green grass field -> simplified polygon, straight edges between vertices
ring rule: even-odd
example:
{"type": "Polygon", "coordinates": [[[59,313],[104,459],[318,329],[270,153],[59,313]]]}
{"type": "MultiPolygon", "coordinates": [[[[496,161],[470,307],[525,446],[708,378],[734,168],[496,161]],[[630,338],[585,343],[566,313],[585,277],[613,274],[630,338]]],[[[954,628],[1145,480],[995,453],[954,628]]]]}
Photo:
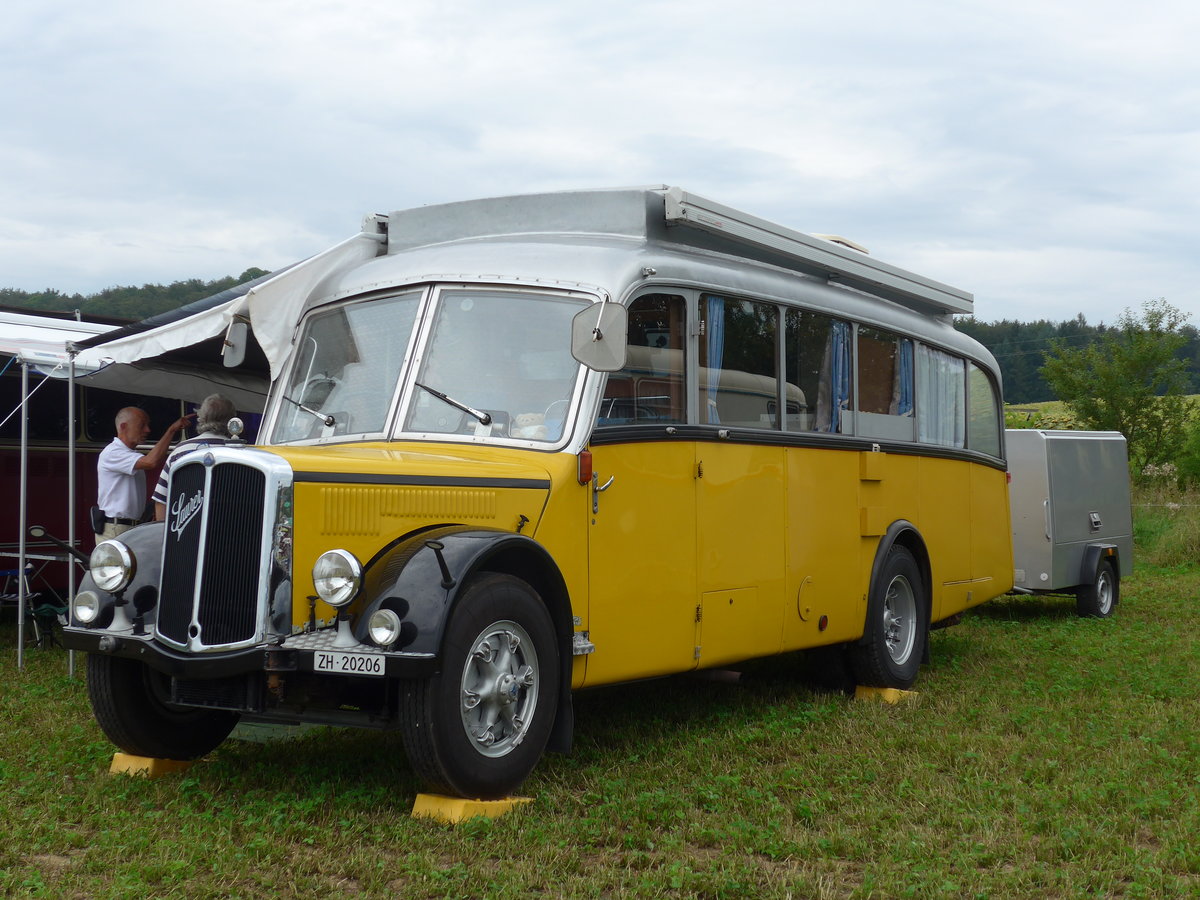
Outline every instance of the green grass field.
{"type": "Polygon", "coordinates": [[[31,650],[25,671],[16,670],[12,612],[0,619],[0,810],[6,839],[0,845],[0,894],[21,897],[585,897],[838,898],[1200,897],[1200,643],[1200,568],[1144,568],[1124,582],[1122,602],[1111,620],[1078,620],[1072,599],[1002,598],[969,613],[957,627],[937,632],[914,698],[895,707],[818,690],[802,676],[816,661],[794,655],[745,665],[740,679],[677,678],[577,694],[577,752],[546,759],[524,788],[534,802],[499,820],[475,819],[454,829],[409,817],[418,786],[407,769],[398,735],[321,728],[283,742],[230,741],[186,773],[155,780],[107,774],[113,750],[92,721],[83,681],[68,679],[63,650],[31,650]]]}

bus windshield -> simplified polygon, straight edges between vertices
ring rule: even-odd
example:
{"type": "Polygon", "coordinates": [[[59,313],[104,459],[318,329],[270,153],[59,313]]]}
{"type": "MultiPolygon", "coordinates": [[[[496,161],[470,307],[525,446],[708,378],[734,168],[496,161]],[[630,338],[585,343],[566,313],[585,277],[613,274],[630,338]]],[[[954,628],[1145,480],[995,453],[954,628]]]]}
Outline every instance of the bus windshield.
{"type": "Polygon", "coordinates": [[[378,434],[384,432],[397,380],[409,346],[422,292],[412,291],[397,296],[341,306],[311,316],[296,347],[297,358],[282,396],[271,438],[273,444],[349,435],[378,434]]]}
{"type": "Polygon", "coordinates": [[[425,434],[451,434],[502,437],[550,443],[560,440],[580,368],[570,353],[571,320],[587,301],[519,291],[456,289],[441,292],[404,424],[404,431],[425,434]]]}
{"type": "Polygon", "coordinates": [[[308,317],[298,341],[286,387],[279,392],[271,444],[384,437],[391,433],[390,415],[401,376],[410,384],[402,431],[418,435],[455,435],[471,440],[483,437],[552,443],[560,441],[581,368],[570,352],[571,320],[590,301],[519,290],[447,288],[433,294],[431,310],[421,313],[423,290],[323,309],[308,317]],[[409,359],[416,371],[405,367],[409,359]]]}

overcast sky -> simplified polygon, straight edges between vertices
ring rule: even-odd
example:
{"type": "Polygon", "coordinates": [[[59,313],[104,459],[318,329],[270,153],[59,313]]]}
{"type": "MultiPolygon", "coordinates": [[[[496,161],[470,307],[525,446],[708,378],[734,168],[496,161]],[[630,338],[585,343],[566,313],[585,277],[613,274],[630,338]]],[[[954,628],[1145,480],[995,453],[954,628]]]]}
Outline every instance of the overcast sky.
{"type": "Polygon", "coordinates": [[[112,286],[236,275],[250,267],[273,269],[310,255],[357,231],[363,214],[468,198],[558,189],[668,183],[798,229],[847,235],[884,260],[975,293],[979,319],[1114,321],[1123,309],[1162,296],[1200,322],[1200,3],[1172,0],[1151,4],[1082,0],[811,2],[803,0],[545,2],[464,0],[109,0],[8,0],[0,27],[0,287],[90,293],[112,286]]]}

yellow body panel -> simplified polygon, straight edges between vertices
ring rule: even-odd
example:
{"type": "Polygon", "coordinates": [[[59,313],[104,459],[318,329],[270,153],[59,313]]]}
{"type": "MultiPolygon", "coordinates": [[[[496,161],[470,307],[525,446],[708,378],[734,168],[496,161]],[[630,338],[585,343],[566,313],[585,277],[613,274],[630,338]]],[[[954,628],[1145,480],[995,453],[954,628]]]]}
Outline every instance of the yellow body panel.
{"type": "Polygon", "coordinates": [[[786,451],[787,482],[784,488],[787,507],[787,595],[795,601],[784,621],[784,649],[791,649],[849,640],[861,635],[865,613],[865,591],[860,582],[860,559],[865,541],[860,540],[861,514],[856,494],[860,475],[860,453],[799,448],[786,451]],[[821,616],[825,616],[826,630],[821,630],[821,616]]]}
{"type": "Polygon", "coordinates": [[[1011,535],[1008,481],[1006,472],[974,466],[971,475],[972,517],[975,524],[972,546],[972,577],[976,586],[970,606],[1012,590],[1014,583],[1014,577],[1011,535]],[[1001,523],[1003,527],[989,527],[989,523],[1001,523]]]}
{"type": "Polygon", "coordinates": [[[930,551],[930,561],[932,597],[932,617],[935,622],[963,608],[967,594],[971,589],[971,550],[973,538],[970,481],[971,464],[961,460],[921,459],[922,482],[928,484],[922,495],[919,524],[930,551]]]}
{"type": "MultiPolygon", "coordinates": [[[[293,554],[293,623],[298,628],[308,621],[314,588],[311,577],[312,565],[321,554],[333,548],[347,549],[365,564],[383,548],[416,530],[439,524],[461,524],[515,531],[524,516],[523,534],[535,531],[547,502],[547,488],[469,485],[376,484],[367,479],[380,476],[403,476],[409,479],[505,479],[550,482],[546,456],[501,449],[469,447],[448,449],[445,445],[350,444],[329,448],[272,448],[293,467],[295,528],[293,554]],[[338,483],[307,480],[307,475],[338,475],[338,483]],[[365,476],[363,482],[354,482],[357,475],[365,476]]],[[[335,610],[318,600],[314,612],[319,623],[332,621],[335,610]]]]}
{"type": "Polygon", "coordinates": [[[603,446],[593,449],[600,484],[613,477],[612,486],[600,495],[591,526],[590,636],[597,650],[589,659],[586,684],[598,684],[725,664],[750,657],[853,640],[863,634],[872,569],[881,538],[896,521],[910,522],[925,543],[931,566],[930,590],[935,621],[1003,592],[1012,586],[1004,472],[956,460],[887,453],[711,443],[671,442],[603,446]]]}
{"type": "MultiPolygon", "coordinates": [[[[934,622],[1010,589],[1012,572],[1005,473],[959,460],[877,452],[712,442],[652,441],[592,447],[598,490],[578,483],[578,457],[510,448],[416,444],[367,444],[274,450],[291,464],[296,474],[293,619],[297,628],[309,620],[312,563],[334,546],[349,550],[364,562],[406,534],[438,524],[461,524],[521,532],[538,541],[555,561],[569,590],[576,631],[587,632],[596,652],[574,658],[572,686],[596,685],[721,665],[773,653],[855,640],[863,634],[871,574],[881,538],[898,520],[910,522],[926,544],[934,622]],[[417,483],[373,483],[390,474],[417,483]]],[[[318,602],[315,618],[329,623],[335,611],[318,602]]]]}
{"type": "Polygon", "coordinates": [[[697,572],[701,611],[697,663],[703,668],[747,658],[778,653],[781,645],[785,598],[784,587],[786,533],[783,448],[740,444],[708,443],[695,445],[696,465],[697,518],[693,527],[697,538],[697,572]]]}
{"type": "Polygon", "coordinates": [[[593,462],[599,485],[612,484],[596,497],[596,513],[588,500],[590,575],[589,632],[598,650],[588,658],[586,684],[599,684],[682,671],[695,666],[697,589],[696,554],[696,482],[694,445],[681,442],[651,442],[593,447],[593,462]]]}

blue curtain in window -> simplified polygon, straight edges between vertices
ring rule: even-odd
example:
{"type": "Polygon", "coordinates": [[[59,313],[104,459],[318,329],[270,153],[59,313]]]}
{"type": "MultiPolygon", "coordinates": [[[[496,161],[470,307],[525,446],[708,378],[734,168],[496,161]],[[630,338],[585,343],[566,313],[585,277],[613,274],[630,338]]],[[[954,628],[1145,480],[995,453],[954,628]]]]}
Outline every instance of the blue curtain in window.
{"type": "Polygon", "coordinates": [[[719,390],[723,360],[724,335],[725,331],[724,302],[720,297],[708,296],[706,310],[707,346],[707,423],[716,424],[720,421],[717,408],[716,397],[719,390]]]}
{"type": "Polygon", "coordinates": [[[831,342],[831,389],[830,432],[837,433],[841,431],[843,411],[848,408],[851,392],[850,383],[851,361],[851,328],[848,322],[834,321],[832,325],[831,342]]]}
{"type": "Polygon", "coordinates": [[[899,343],[899,362],[897,375],[899,380],[899,399],[897,413],[901,415],[910,415],[913,410],[914,386],[914,350],[912,341],[903,338],[899,343]]]}

